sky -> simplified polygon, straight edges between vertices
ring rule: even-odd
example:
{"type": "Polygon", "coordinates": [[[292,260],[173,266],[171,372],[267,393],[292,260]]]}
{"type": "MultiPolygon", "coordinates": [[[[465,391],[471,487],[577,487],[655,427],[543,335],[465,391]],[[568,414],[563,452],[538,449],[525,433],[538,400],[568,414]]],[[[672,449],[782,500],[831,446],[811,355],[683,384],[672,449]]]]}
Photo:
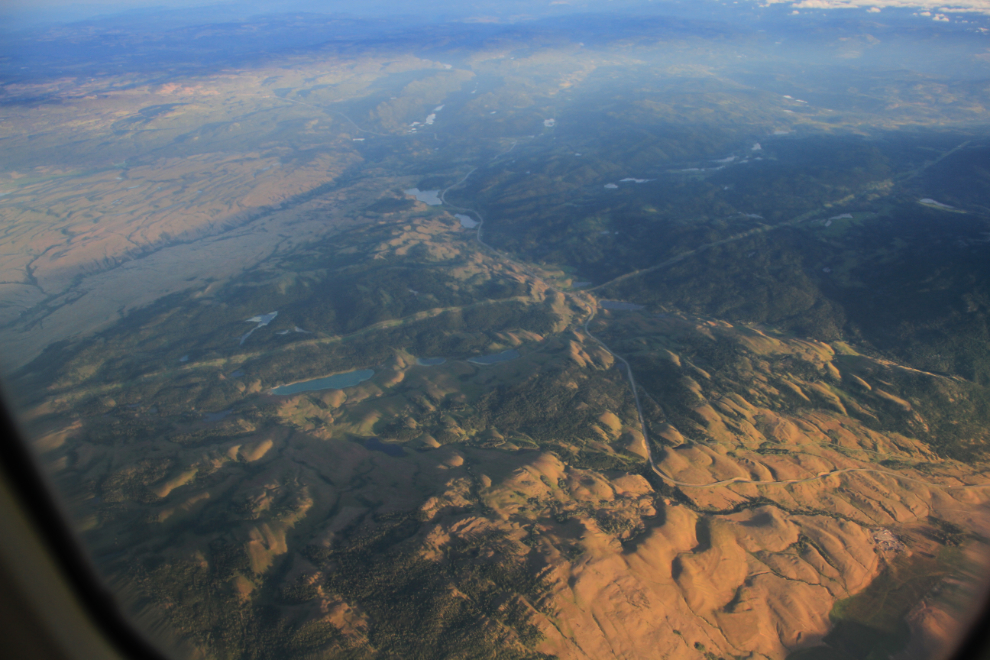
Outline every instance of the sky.
{"type": "MultiPolygon", "coordinates": [[[[523,13],[543,15],[575,12],[647,9],[658,10],[667,0],[349,0],[252,0],[208,2],[201,0],[95,0],[88,2],[73,0],[0,0],[0,20],[34,23],[75,21],[103,15],[146,10],[209,7],[214,14],[247,16],[254,14],[305,11],[371,16],[433,12],[449,17],[483,14],[506,16],[523,13]]],[[[975,12],[990,15],[990,0],[952,0],[948,3],[941,0],[739,0],[739,4],[750,4],[755,6],[790,5],[795,12],[826,9],[843,10],[855,9],[878,12],[886,8],[914,9],[929,12],[932,16],[963,12],[975,12]]],[[[690,0],[696,3],[729,4],[728,0],[690,0]]]]}
{"type": "Polygon", "coordinates": [[[957,0],[947,3],[941,0],[762,0],[767,4],[789,4],[798,9],[839,9],[862,8],[868,9],[901,8],[929,10],[936,10],[941,13],[972,12],[990,14],[990,0],[957,0]]]}
{"type": "Polygon", "coordinates": [[[638,8],[656,8],[665,4],[702,3],[714,3],[719,0],[212,0],[57,0],[0,0],[0,21],[5,16],[27,23],[65,22],[124,12],[155,10],[170,10],[200,7],[208,9],[197,14],[220,16],[242,16],[300,11],[368,16],[427,14],[440,19],[483,15],[502,17],[525,15],[541,16],[592,11],[614,11],[638,8]]]}

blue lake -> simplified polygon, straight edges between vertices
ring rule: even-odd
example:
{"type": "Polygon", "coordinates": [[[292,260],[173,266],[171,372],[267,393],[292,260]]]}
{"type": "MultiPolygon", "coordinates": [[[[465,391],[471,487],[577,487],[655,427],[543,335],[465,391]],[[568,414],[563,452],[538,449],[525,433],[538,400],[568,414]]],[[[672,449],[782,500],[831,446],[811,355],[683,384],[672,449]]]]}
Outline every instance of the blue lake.
{"type": "Polygon", "coordinates": [[[445,358],[440,357],[438,358],[417,358],[417,364],[424,366],[436,366],[442,364],[446,362],[445,358]]]}
{"type": "Polygon", "coordinates": [[[508,361],[519,357],[520,355],[518,351],[514,349],[510,349],[500,353],[483,356],[475,358],[470,358],[468,362],[485,365],[489,365],[508,361]]]}
{"type": "Polygon", "coordinates": [[[271,394],[284,396],[296,394],[303,392],[330,389],[343,389],[355,386],[371,378],[374,374],[374,370],[359,370],[311,380],[277,387],[271,390],[271,394]]]}

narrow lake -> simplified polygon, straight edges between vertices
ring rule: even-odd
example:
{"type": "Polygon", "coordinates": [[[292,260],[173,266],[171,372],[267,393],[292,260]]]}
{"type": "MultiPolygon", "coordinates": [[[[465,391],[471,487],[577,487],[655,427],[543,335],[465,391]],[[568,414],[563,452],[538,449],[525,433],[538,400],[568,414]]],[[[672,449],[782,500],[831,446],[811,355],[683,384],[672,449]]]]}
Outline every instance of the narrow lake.
{"type": "Polygon", "coordinates": [[[436,358],[417,358],[417,364],[421,366],[436,366],[445,363],[447,359],[440,357],[436,358]]]}
{"type": "Polygon", "coordinates": [[[599,305],[603,308],[609,310],[636,311],[644,309],[643,305],[621,301],[607,300],[600,300],[599,305]]]}
{"type": "Polygon", "coordinates": [[[343,389],[355,386],[371,378],[374,374],[374,370],[358,370],[350,372],[338,374],[322,378],[299,382],[274,388],[270,392],[275,395],[286,396],[303,392],[330,389],[343,389]]]}

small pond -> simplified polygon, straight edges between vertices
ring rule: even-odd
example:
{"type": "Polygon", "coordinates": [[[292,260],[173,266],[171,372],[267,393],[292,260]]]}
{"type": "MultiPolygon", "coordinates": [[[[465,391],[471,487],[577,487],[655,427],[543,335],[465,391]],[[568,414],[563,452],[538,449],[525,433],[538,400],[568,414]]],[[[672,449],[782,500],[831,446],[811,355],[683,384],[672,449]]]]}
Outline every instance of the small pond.
{"type": "Polygon", "coordinates": [[[400,457],[405,455],[405,450],[400,446],[385,443],[376,437],[366,438],[364,445],[367,449],[384,453],[389,456],[396,457],[400,457]]]}
{"type": "Polygon", "coordinates": [[[220,412],[212,413],[205,413],[203,419],[207,422],[217,422],[221,421],[231,414],[232,410],[228,409],[220,412]]]}
{"type": "Polygon", "coordinates": [[[455,218],[458,219],[462,227],[468,229],[472,229],[477,227],[479,223],[474,219],[470,216],[465,214],[455,214],[455,218]]]}

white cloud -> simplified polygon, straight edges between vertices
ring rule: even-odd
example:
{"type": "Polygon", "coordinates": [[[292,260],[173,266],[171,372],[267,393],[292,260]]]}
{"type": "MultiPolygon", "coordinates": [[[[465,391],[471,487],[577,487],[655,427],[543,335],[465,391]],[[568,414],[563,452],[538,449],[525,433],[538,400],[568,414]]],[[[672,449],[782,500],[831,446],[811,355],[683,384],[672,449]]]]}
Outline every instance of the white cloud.
{"type": "Polygon", "coordinates": [[[968,12],[990,14],[990,0],[956,0],[950,4],[945,4],[943,0],[763,0],[767,5],[774,4],[789,4],[796,10],[801,9],[865,9],[874,14],[884,8],[922,9],[921,15],[932,15],[933,10],[943,17],[932,20],[944,21],[944,14],[968,12]]]}

